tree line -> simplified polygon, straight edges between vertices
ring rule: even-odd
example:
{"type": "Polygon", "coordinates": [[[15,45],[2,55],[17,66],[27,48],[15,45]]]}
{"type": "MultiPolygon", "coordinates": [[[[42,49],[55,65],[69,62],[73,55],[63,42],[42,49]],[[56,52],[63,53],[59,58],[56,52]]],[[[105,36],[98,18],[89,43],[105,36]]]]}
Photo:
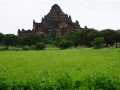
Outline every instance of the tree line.
{"type": "Polygon", "coordinates": [[[118,45],[120,41],[120,30],[105,29],[101,31],[95,30],[97,29],[87,28],[82,29],[84,30],[79,31],[73,30],[75,31],[70,32],[65,35],[61,36],[57,36],[56,34],[50,34],[46,35],[40,34],[35,34],[31,33],[24,35],[26,36],[18,37],[17,35],[11,34],[4,34],[0,33],[0,45],[9,46],[18,46],[23,47],[28,46],[32,48],[33,49],[44,49],[45,47],[45,45],[52,45],[62,48],[60,49],[65,49],[71,47],[76,47],[81,46],[90,47],[99,48],[113,46],[118,47],[118,45]]]}

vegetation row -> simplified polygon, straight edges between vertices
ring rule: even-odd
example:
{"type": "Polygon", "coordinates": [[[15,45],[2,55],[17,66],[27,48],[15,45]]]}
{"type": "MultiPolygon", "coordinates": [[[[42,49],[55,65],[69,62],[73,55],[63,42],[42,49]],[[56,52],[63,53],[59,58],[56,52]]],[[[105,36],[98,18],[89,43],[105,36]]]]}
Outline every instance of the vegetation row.
{"type": "MultiPolygon", "coordinates": [[[[111,46],[111,47],[115,46],[113,47],[120,47],[120,30],[116,30],[116,31],[111,29],[107,29],[100,31],[93,29],[86,28],[80,31],[73,31],[65,35],[61,36],[57,36],[56,34],[52,34],[46,35],[41,34],[35,35],[37,34],[30,33],[24,36],[20,37],[17,36],[13,34],[9,34],[3,35],[5,34],[0,33],[0,45],[7,46],[18,46],[26,50],[27,48],[28,47],[24,47],[22,46],[26,46],[30,47],[35,50],[40,50],[45,48],[47,44],[48,45],[52,45],[56,47],[58,47],[62,49],[65,49],[71,47],[76,47],[81,46],[97,48],[107,47],[111,46]]],[[[7,48],[3,48],[3,50],[7,50],[7,48]]]]}
{"type": "Polygon", "coordinates": [[[71,77],[66,73],[63,74],[57,78],[55,82],[50,82],[47,78],[44,80],[29,80],[25,82],[21,81],[22,82],[15,82],[13,81],[9,82],[4,78],[0,78],[0,90],[120,90],[120,83],[118,78],[111,78],[107,76],[102,75],[101,77],[100,75],[94,76],[95,75],[91,76],[89,75],[85,77],[81,80],[76,80],[76,81],[71,78],[73,77],[71,77]]]}

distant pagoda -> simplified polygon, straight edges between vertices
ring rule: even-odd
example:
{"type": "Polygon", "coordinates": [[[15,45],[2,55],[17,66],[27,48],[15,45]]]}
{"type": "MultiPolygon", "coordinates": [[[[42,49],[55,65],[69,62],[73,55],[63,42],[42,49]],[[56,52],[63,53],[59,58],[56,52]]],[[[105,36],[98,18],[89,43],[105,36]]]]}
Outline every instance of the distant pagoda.
{"type": "Polygon", "coordinates": [[[18,31],[18,36],[23,36],[28,33],[43,34],[51,34],[64,35],[69,32],[72,31],[77,30],[81,30],[82,28],[80,26],[78,21],[74,22],[76,23],[72,22],[71,16],[69,14],[69,16],[63,12],[61,8],[56,4],[54,4],[51,8],[50,12],[42,18],[41,23],[34,22],[36,21],[34,19],[33,22],[33,29],[31,30],[26,30],[22,29],[21,32],[19,28],[18,31]]]}

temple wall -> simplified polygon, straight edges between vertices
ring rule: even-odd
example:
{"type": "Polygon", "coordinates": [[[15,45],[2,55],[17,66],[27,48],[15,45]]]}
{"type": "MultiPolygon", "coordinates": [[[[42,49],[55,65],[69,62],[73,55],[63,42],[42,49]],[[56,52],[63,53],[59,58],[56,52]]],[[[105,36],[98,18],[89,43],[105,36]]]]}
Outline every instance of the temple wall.
{"type": "Polygon", "coordinates": [[[34,22],[36,21],[34,19],[33,22],[33,29],[31,30],[26,30],[22,29],[21,32],[19,29],[18,32],[18,36],[23,36],[28,33],[43,34],[45,34],[52,33],[48,30],[54,30],[52,31],[56,30],[56,32],[54,32],[58,35],[62,35],[62,34],[64,35],[70,31],[78,29],[76,30],[80,30],[81,27],[80,26],[78,21],[77,20],[74,24],[71,19],[71,16],[68,16],[68,14],[65,14],[60,7],[56,4],[54,4],[51,8],[50,12],[42,18],[42,19],[41,23],[34,22]]]}

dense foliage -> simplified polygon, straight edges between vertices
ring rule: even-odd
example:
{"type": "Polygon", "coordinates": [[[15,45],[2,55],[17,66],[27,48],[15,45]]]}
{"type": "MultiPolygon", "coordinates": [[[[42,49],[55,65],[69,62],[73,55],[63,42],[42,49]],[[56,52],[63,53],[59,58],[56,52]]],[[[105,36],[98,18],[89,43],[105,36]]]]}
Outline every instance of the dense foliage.
{"type": "Polygon", "coordinates": [[[54,50],[34,51],[8,51],[4,51],[0,52],[0,90],[120,90],[120,71],[119,73],[120,67],[120,57],[119,52],[120,54],[120,48],[107,48],[96,50],[95,50],[91,48],[82,48],[80,49],[76,49],[58,50],[54,50]]]}
{"type": "Polygon", "coordinates": [[[95,38],[92,42],[93,47],[97,49],[104,47],[103,43],[104,39],[103,37],[97,37],[99,38],[95,38]]]}
{"type": "Polygon", "coordinates": [[[64,39],[58,43],[58,45],[61,49],[65,49],[73,46],[73,43],[70,41],[64,39]]]}
{"type": "Polygon", "coordinates": [[[118,90],[120,89],[119,84],[120,86],[120,81],[119,83],[116,79],[118,78],[110,78],[106,76],[102,75],[104,76],[94,76],[94,79],[93,77],[89,77],[89,76],[84,78],[84,80],[77,80],[75,81],[70,77],[64,75],[64,76],[56,79],[55,83],[50,83],[50,81],[48,80],[44,81],[36,80],[28,80],[28,83],[25,83],[21,81],[21,83],[17,83],[13,81],[14,82],[9,83],[11,82],[7,82],[7,80],[3,78],[0,78],[0,90],[118,90]],[[114,79],[116,80],[113,80],[114,79]]]}
{"type": "Polygon", "coordinates": [[[22,37],[20,37],[20,45],[28,45],[29,46],[37,44],[36,43],[41,41],[41,39],[40,35],[30,33],[22,37]]]}
{"type": "Polygon", "coordinates": [[[5,34],[0,33],[0,45],[13,46],[27,46],[31,47],[32,46],[36,46],[37,43],[44,43],[46,45],[53,45],[61,48],[64,49],[68,48],[72,46],[76,47],[79,46],[94,47],[95,45],[99,46],[101,44],[96,42],[98,41],[98,42],[100,41],[103,46],[107,47],[112,46],[119,47],[118,44],[119,46],[120,38],[120,30],[105,29],[105,30],[100,31],[93,29],[89,28],[85,28],[80,31],[74,31],[70,32],[63,36],[58,36],[55,34],[47,34],[49,35],[37,34],[38,35],[31,33],[30,33],[24,36],[20,37],[17,36],[13,34],[9,34],[3,35],[5,34]],[[101,38],[98,37],[102,37],[104,38],[103,41],[97,40],[101,38]]]}
{"type": "Polygon", "coordinates": [[[35,49],[38,50],[43,50],[45,48],[45,44],[43,43],[38,43],[35,45],[35,49]]]}

